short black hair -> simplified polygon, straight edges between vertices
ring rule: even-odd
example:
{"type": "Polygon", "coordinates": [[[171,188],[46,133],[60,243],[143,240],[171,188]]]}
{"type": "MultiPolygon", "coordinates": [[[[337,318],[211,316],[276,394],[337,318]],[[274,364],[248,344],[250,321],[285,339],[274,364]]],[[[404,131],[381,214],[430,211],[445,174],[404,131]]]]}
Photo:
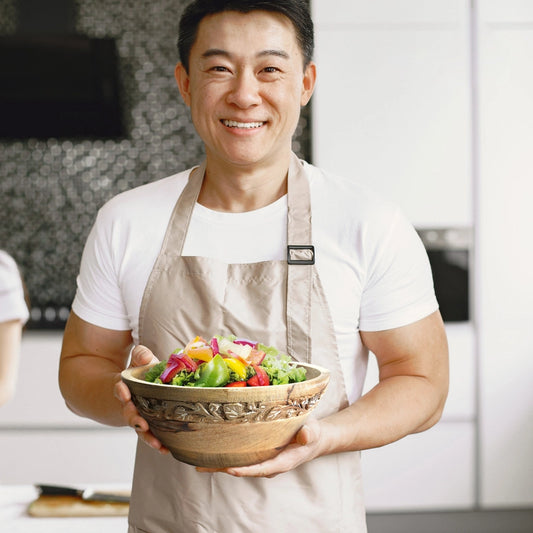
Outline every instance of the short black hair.
{"type": "Polygon", "coordinates": [[[304,67],[306,67],[313,58],[314,46],[314,28],[307,0],[193,0],[185,9],[181,17],[179,25],[178,49],[181,61],[186,71],[189,72],[189,61],[191,49],[196,39],[200,23],[206,16],[228,11],[236,11],[242,13],[247,13],[260,10],[279,13],[287,17],[294,26],[298,43],[304,58],[304,67]]]}

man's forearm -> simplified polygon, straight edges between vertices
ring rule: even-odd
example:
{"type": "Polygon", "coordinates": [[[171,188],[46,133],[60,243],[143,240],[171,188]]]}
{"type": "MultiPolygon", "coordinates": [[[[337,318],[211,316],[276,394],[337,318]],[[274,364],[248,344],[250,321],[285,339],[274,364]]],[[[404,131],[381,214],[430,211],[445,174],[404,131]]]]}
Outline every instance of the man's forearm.
{"type": "Polygon", "coordinates": [[[323,420],[327,453],[374,448],[391,443],[409,434],[422,431],[430,427],[439,420],[447,397],[449,377],[447,340],[440,312],[436,311],[423,319],[405,326],[388,330],[372,332],[361,332],[363,343],[375,355],[379,369],[380,382],[366,394],[349,407],[323,420]]]}
{"type": "Polygon", "coordinates": [[[345,409],[326,418],[321,421],[324,440],[324,454],[377,448],[400,439],[407,435],[428,429],[440,419],[446,397],[446,388],[437,387],[425,378],[416,376],[395,376],[382,381],[352,405],[345,409]]]}
{"type": "Polygon", "coordinates": [[[89,323],[79,317],[72,311],[65,327],[59,370],[59,383],[62,394],[69,409],[80,416],[86,417],[108,425],[120,426],[127,424],[122,412],[122,404],[114,395],[114,386],[120,379],[120,372],[126,367],[132,345],[131,331],[105,329],[89,323]]]}
{"type": "Polygon", "coordinates": [[[101,423],[114,426],[122,426],[126,424],[122,414],[122,405],[114,396],[114,386],[120,378],[120,369],[112,362],[102,358],[88,355],[78,355],[63,359],[60,366],[59,381],[61,392],[69,409],[79,416],[90,418],[101,423]]]}

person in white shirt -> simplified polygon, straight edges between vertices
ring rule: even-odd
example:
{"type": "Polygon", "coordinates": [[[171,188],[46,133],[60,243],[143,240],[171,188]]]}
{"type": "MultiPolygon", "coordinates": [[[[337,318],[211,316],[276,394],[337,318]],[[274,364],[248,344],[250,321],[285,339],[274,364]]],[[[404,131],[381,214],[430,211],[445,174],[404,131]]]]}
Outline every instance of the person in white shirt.
{"type": "Polygon", "coordinates": [[[14,393],[16,384],[19,361],[22,330],[29,317],[29,313],[25,296],[23,282],[18,268],[14,260],[7,252],[0,250],[0,406],[10,400],[14,393]]]}
{"type": "Polygon", "coordinates": [[[315,86],[317,69],[311,57],[313,45],[312,23],[305,0],[196,0],[187,7],[180,21],[180,62],[174,71],[178,87],[205,147],[206,159],[200,166],[117,196],[100,210],[83,255],[75,300],[65,331],[60,366],[60,387],[68,406],[78,414],[106,424],[132,426],[139,436],[129,521],[129,533],[182,531],[229,533],[249,531],[262,532],[366,532],[359,451],[386,444],[433,426],[441,416],[448,389],[448,353],[444,328],[433,289],[429,262],[416,233],[396,207],[380,200],[353,176],[337,177],[298,159],[290,150],[301,107],[309,102],[315,86]],[[138,413],[119,373],[128,365],[139,366],[167,358],[169,346],[181,346],[192,335],[234,334],[275,346],[297,359],[309,360],[331,370],[329,391],[319,405],[322,415],[310,418],[288,446],[272,459],[259,464],[216,471],[195,468],[175,460],[149,430],[147,422],[138,413]],[[380,384],[361,397],[369,350],[375,354],[380,370],[380,384]],[[291,252],[304,246],[310,260],[294,260],[291,252]],[[207,324],[221,326],[219,331],[203,331],[207,324]]]}

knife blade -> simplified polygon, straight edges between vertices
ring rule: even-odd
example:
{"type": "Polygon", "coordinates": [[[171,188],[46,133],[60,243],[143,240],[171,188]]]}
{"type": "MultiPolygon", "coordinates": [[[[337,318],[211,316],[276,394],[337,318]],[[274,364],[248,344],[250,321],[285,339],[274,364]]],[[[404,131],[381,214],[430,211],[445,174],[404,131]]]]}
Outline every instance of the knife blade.
{"type": "Polygon", "coordinates": [[[90,488],[84,489],[80,489],[72,487],[56,485],[36,484],[35,487],[39,490],[41,495],[55,495],[74,496],[79,497],[86,501],[101,501],[125,503],[129,503],[130,499],[130,495],[125,493],[96,491],[90,488]]]}

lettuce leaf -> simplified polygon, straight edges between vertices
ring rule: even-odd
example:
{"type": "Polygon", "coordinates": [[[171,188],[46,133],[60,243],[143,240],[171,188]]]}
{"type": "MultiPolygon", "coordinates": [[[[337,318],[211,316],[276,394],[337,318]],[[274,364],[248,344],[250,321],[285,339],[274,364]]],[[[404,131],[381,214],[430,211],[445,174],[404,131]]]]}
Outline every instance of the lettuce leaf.
{"type": "Polygon", "coordinates": [[[274,348],[261,345],[259,348],[266,352],[265,357],[260,365],[266,370],[272,385],[279,385],[305,381],[306,379],[306,369],[302,367],[297,367],[289,356],[280,352],[274,348]]]}
{"type": "Polygon", "coordinates": [[[167,360],[161,361],[154,366],[147,372],[145,376],[145,380],[151,382],[155,382],[156,380],[166,368],[167,361],[165,361],[167,360]]]}

